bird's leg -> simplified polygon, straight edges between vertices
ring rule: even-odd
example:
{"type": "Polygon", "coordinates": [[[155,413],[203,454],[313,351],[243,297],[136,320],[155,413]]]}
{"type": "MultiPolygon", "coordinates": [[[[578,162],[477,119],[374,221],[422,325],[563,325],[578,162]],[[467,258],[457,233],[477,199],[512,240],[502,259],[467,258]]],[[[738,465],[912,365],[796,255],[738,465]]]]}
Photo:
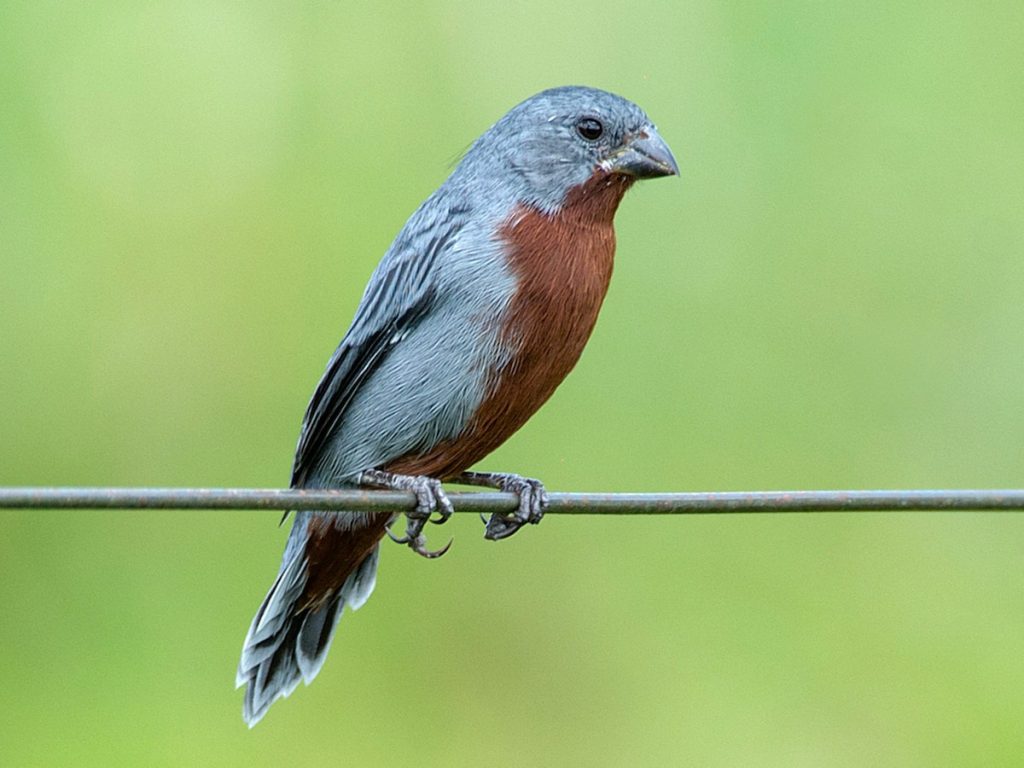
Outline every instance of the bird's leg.
{"type": "Polygon", "coordinates": [[[397,543],[406,544],[417,553],[428,558],[440,557],[450,548],[452,541],[439,550],[433,551],[426,549],[426,540],[422,533],[424,526],[435,512],[439,515],[438,519],[431,522],[443,523],[450,517],[454,510],[439,481],[430,477],[401,475],[378,470],[368,470],[359,474],[358,484],[398,490],[410,490],[416,495],[417,503],[415,510],[406,512],[407,526],[403,537],[395,537],[388,528],[388,536],[397,543]]]}
{"type": "Polygon", "coordinates": [[[491,487],[517,494],[519,498],[519,505],[516,511],[508,515],[494,513],[487,524],[484,538],[495,540],[506,538],[514,533],[526,523],[537,524],[542,519],[548,499],[547,493],[542,483],[538,480],[510,473],[465,472],[454,480],[462,484],[491,487]]]}

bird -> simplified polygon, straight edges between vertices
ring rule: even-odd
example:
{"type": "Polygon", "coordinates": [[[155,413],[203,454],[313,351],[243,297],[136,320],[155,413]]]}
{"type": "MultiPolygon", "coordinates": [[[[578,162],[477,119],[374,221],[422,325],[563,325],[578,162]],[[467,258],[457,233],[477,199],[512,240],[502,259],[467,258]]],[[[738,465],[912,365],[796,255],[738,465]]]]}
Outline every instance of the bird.
{"type": "Polygon", "coordinates": [[[305,411],[292,469],[291,487],[299,489],[382,488],[411,490],[417,499],[401,537],[390,533],[395,514],[306,511],[296,512],[277,577],[255,615],[244,642],[235,682],[244,687],[243,718],[251,729],[276,700],[311,682],[322,668],[343,610],[362,607],[375,587],[381,542],[387,534],[429,559],[447,551],[426,549],[425,522],[443,522],[453,511],[441,482],[492,487],[519,495],[515,512],[491,516],[484,537],[497,541],[541,520],[548,496],[541,481],[511,473],[472,472],[468,469],[509,438],[551,395],[578,360],[596,322],[611,277],[615,247],[614,216],[624,194],[636,181],[680,174],[674,155],[644,111],[633,102],[607,91],[581,85],[546,89],[513,107],[472,144],[446,180],[414,211],[371,275],[348,331],[331,357],[305,411]]]}

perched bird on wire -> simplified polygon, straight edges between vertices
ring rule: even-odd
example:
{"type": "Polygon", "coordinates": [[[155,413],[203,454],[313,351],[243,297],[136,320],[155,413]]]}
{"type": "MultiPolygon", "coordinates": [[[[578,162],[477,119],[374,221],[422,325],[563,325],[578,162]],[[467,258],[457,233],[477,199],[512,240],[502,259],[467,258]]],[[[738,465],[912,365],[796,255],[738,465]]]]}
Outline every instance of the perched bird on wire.
{"type": "MultiPolygon", "coordinates": [[[[615,244],[613,217],[624,194],[636,180],[678,174],[675,158],[645,113],[635,104],[611,93],[587,87],[561,87],[541,92],[510,110],[472,145],[448,179],[412,214],[371,277],[349,329],[331,358],[307,408],[290,481],[293,488],[375,487],[412,490],[419,502],[399,540],[427,558],[444,554],[427,550],[422,532],[427,521],[442,522],[453,512],[440,481],[493,487],[520,495],[516,513],[491,516],[484,536],[499,540],[542,518],[546,496],[541,482],[514,475],[466,471],[512,435],[548,398],[576,363],[594,326],[611,277],[615,244]]],[[[246,637],[237,676],[238,686],[247,685],[242,716],[252,727],[277,698],[289,695],[301,680],[308,683],[319,673],[344,608],[360,608],[375,587],[380,542],[395,519],[386,513],[297,512],[277,577],[256,614],[246,637]]]]}

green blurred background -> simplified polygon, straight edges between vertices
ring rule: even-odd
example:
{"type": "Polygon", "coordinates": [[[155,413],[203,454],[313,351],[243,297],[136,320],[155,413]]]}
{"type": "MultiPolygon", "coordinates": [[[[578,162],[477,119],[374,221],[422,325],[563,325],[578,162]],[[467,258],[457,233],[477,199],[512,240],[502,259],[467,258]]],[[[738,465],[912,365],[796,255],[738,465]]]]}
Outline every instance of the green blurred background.
{"type": "MultiPolygon", "coordinates": [[[[376,262],[413,208],[442,181],[460,152],[510,106],[543,87],[580,82],[617,91],[646,107],[675,151],[683,178],[640,185],[619,209],[617,274],[595,335],[579,367],[542,412],[482,466],[542,477],[553,490],[710,490],[1022,486],[1024,450],[1024,7],[1020,2],[696,3],[425,3],[382,9],[370,3],[2,3],[0,20],[0,484],[284,486],[303,408],[376,262]]],[[[433,541],[455,534],[453,552],[434,563],[387,545],[374,599],[343,621],[324,673],[247,732],[233,675],[245,628],[276,572],[285,534],[275,513],[0,511],[0,765],[393,765],[997,766],[1024,761],[1024,516],[990,514],[552,519],[500,545],[484,541],[478,519],[459,515],[433,541]]]]}

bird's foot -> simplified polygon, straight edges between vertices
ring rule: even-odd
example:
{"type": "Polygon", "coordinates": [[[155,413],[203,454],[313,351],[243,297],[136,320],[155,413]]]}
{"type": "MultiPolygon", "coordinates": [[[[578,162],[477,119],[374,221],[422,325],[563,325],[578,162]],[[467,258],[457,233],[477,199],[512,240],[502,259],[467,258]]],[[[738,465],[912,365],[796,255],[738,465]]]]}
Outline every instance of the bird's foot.
{"type": "Polygon", "coordinates": [[[486,526],[485,539],[498,540],[509,537],[525,524],[538,524],[543,517],[544,509],[548,502],[548,495],[542,483],[538,480],[510,473],[495,473],[465,472],[456,481],[471,485],[491,487],[519,495],[519,505],[515,512],[508,514],[493,513],[486,526]]]}
{"type": "Polygon", "coordinates": [[[415,552],[426,558],[437,558],[446,553],[451,545],[452,541],[440,549],[433,551],[427,549],[423,529],[428,521],[438,524],[445,523],[454,511],[451,503],[438,480],[424,476],[399,475],[378,470],[367,470],[360,474],[358,481],[361,485],[368,485],[395,490],[409,490],[415,494],[417,500],[416,509],[405,513],[407,523],[404,535],[399,537],[392,534],[389,527],[387,531],[389,537],[398,544],[406,544],[415,552]],[[432,519],[436,512],[438,519],[432,519]]]}

